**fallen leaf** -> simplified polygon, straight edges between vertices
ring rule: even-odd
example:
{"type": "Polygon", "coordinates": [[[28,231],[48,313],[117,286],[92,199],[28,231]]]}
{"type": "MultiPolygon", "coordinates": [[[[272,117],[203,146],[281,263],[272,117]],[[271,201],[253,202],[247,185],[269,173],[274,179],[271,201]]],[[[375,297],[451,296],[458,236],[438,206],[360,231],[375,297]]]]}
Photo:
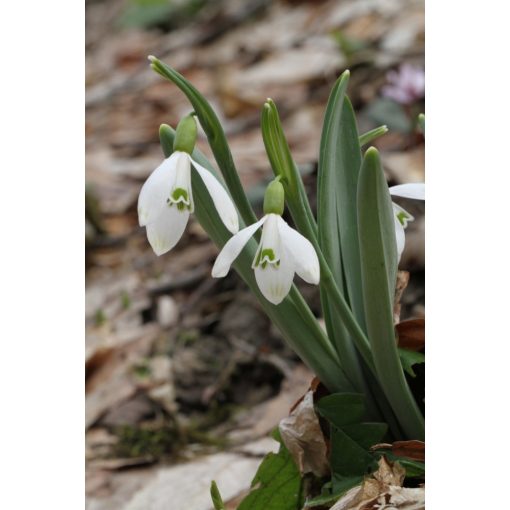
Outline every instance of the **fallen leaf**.
{"type": "Polygon", "coordinates": [[[375,445],[371,448],[372,451],[384,449],[385,450],[391,450],[396,456],[405,457],[418,461],[423,462],[425,461],[425,443],[418,440],[410,440],[406,441],[397,441],[391,444],[387,443],[382,443],[375,445]]]}
{"type": "Polygon", "coordinates": [[[399,323],[400,319],[401,307],[400,301],[402,297],[404,291],[408,285],[410,277],[409,271],[397,271],[397,280],[395,289],[393,314],[394,318],[394,324],[399,323]]]}
{"type": "Polygon", "coordinates": [[[379,468],[359,486],[350,489],[330,510],[373,510],[386,508],[389,510],[399,509],[406,510],[418,510],[424,507],[424,488],[410,489],[401,487],[405,477],[405,469],[397,462],[391,463],[383,455],[379,461],[379,468]]]}
{"type": "Polygon", "coordinates": [[[411,440],[407,441],[398,441],[393,443],[392,448],[393,453],[398,456],[405,457],[422,462],[425,461],[425,443],[421,441],[415,440],[411,440]]]}
{"type": "Polygon", "coordinates": [[[425,347],[425,319],[412,319],[410,320],[402,321],[396,325],[396,329],[398,336],[398,343],[399,347],[414,351],[422,351],[425,347]]]}
{"type": "Polygon", "coordinates": [[[421,487],[417,488],[410,488],[390,486],[388,491],[389,495],[389,503],[398,509],[407,510],[421,510],[425,508],[425,489],[421,487]]]}
{"type": "Polygon", "coordinates": [[[398,462],[390,463],[383,455],[379,461],[379,466],[378,470],[371,475],[382,484],[387,485],[394,485],[401,486],[404,480],[405,476],[405,470],[398,462]]]}
{"type": "Polygon", "coordinates": [[[314,407],[313,391],[308,391],[302,400],[289,416],[280,421],[279,428],[282,439],[302,474],[308,473],[312,473],[318,477],[326,475],[329,471],[329,464],[327,458],[327,448],[314,407]]]}

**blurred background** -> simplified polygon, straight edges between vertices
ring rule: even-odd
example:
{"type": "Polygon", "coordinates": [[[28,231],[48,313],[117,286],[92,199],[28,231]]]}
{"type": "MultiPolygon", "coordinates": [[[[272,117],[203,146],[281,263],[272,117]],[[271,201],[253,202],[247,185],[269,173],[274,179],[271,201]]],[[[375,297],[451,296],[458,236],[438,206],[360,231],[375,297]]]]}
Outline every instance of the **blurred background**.
{"type": "MultiPolygon", "coordinates": [[[[424,110],[424,2],[403,0],[268,1],[264,0],[86,0],[86,428],[87,508],[97,510],[173,509],[204,510],[212,508],[208,495],[210,479],[215,478],[232,509],[248,488],[262,456],[274,447],[267,435],[308,387],[313,376],[288,348],[235,273],[217,281],[209,276],[217,250],[193,218],[177,247],[163,257],[155,257],[137,220],[136,201],[143,182],[163,159],[157,138],[160,123],[174,125],[192,109],[179,89],[150,70],[146,56],[152,53],[182,73],[211,103],[222,122],[240,175],[256,210],[261,210],[264,187],[272,175],[265,153],[259,127],[261,105],[268,96],[276,100],[292,152],[299,167],[314,206],[318,150],[325,104],[336,77],[348,67],[352,73],[348,92],[357,112],[360,133],[385,123],[391,131],[374,143],[381,151],[389,184],[424,181],[424,142],[416,127],[416,115],[424,110]]],[[[410,271],[410,282],[402,298],[402,318],[424,317],[424,205],[403,199],[398,201],[417,218],[409,227],[401,268],[410,271]]],[[[316,314],[319,310],[318,289],[295,279],[316,314]]],[[[197,144],[207,155],[211,154],[202,133],[197,144]]]]}

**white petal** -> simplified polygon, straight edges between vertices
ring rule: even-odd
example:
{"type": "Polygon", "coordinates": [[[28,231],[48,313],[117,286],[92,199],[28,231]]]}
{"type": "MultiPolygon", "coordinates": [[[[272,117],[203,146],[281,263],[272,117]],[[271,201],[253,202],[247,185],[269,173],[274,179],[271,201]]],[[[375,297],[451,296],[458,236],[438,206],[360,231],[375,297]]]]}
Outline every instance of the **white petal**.
{"type": "Polygon", "coordinates": [[[400,261],[402,253],[403,253],[405,245],[405,233],[403,225],[400,222],[396,216],[395,217],[395,230],[397,247],[398,261],[400,261]]]}
{"type": "MultiPolygon", "coordinates": [[[[189,212],[194,213],[194,203],[192,194],[191,175],[191,169],[190,165],[191,159],[187,153],[183,152],[178,152],[179,155],[177,161],[176,159],[175,172],[176,176],[172,188],[172,192],[176,189],[182,189],[186,191],[189,199],[186,201],[182,199],[178,202],[183,202],[190,207],[189,212]]],[[[172,197],[169,198],[175,203],[178,203],[171,199],[172,197]]]]}
{"type": "Polygon", "coordinates": [[[169,158],[165,159],[163,163],[156,168],[148,178],[141,189],[138,201],[138,208],[139,222],[140,226],[144,226],[156,220],[162,211],[167,205],[166,201],[169,197],[176,175],[175,169],[179,158],[179,152],[174,152],[169,158]]]}
{"type": "Polygon", "coordinates": [[[390,187],[389,190],[391,195],[414,199],[425,200],[425,183],[409,183],[407,184],[403,184],[390,187]]]}
{"type": "Polygon", "coordinates": [[[218,181],[209,170],[195,162],[191,157],[190,160],[202,179],[211,197],[220,217],[228,230],[234,234],[238,232],[239,228],[239,223],[237,211],[230,197],[225,189],[218,181]]]}
{"type": "Polygon", "coordinates": [[[313,284],[318,284],[320,279],[320,267],[317,254],[311,242],[297,231],[293,229],[280,217],[279,226],[280,236],[281,236],[283,248],[294,259],[295,269],[298,275],[307,282],[313,284]]]}
{"type": "Polygon", "coordinates": [[[222,249],[217,258],[212,269],[212,276],[217,278],[226,276],[233,262],[241,252],[243,248],[258,228],[263,225],[267,217],[265,215],[261,220],[243,229],[229,239],[222,249]]]}
{"type": "Polygon", "coordinates": [[[267,219],[263,227],[261,239],[256,255],[252,264],[252,268],[256,267],[255,262],[261,263],[265,261],[275,263],[280,260],[281,254],[281,243],[280,234],[278,226],[278,221],[282,218],[278,215],[270,212],[266,217],[267,219]],[[268,249],[272,251],[274,255],[274,259],[271,261],[265,255],[264,258],[259,260],[259,252],[268,249]]]}
{"type": "Polygon", "coordinates": [[[261,264],[254,269],[256,280],[259,288],[264,297],[273,304],[277,305],[282,302],[289,292],[292,285],[295,269],[294,260],[285,254],[283,254],[278,265],[268,264],[263,268],[261,264]]]}
{"type": "Polygon", "coordinates": [[[166,205],[166,207],[157,219],[146,227],[148,239],[154,251],[157,255],[161,255],[169,251],[177,244],[183,233],[189,218],[190,214],[188,210],[179,211],[176,205],[170,206],[166,205]]]}

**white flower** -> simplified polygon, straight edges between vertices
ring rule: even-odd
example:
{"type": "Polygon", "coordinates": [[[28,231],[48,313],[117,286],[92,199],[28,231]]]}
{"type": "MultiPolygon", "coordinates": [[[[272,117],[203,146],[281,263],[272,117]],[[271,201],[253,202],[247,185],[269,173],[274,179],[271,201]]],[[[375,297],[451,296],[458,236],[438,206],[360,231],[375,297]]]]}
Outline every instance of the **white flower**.
{"type": "Polygon", "coordinates": [[[237,233],[239,228],[237,212],[226,190],[208,170],[194,161],[187,152],[176,151],[154,170],[142,187],[138,201],[138,213],[140,226],[146,226],[148,239],[154,251],[158,255],[164,254],[173,248],[181,237],[188,221],[190,213],[194,212],[194,206],[191,183],[191,163],[203,181],[209,193],[221,219],[230,232],[237,233]]]}
{"type": "MultiPolygon", "coordinates": [[[[404,231],[410,221],[414,220],[413,216],[399,205],[393,203],[396,239],[397,243],[398,260],[400,261],[401,256],[405,246],[405,233],[404,231]]],[[[398,196],[412,199],[425,200],[425,183],[410,183],[408,184],[397,185],[389,188],[390,194],[394,196],[398,196]]]]}
{"type": "Polygon", "coordinates": [[[320,269],[317,255],[310,241],[293,229],[278,214],[268,213],[261,220],[241,230],[226,243],[215,262],[212,271],[212,276],[217,278],[226,276],[232,264],[257,229],[263,226],[261,239],[252,267],[260,290],[267,300],[276,305],[283,300],[290,290],[295,272],[307,282],[313,284],[318,284],[320,277],[320,269]]]}

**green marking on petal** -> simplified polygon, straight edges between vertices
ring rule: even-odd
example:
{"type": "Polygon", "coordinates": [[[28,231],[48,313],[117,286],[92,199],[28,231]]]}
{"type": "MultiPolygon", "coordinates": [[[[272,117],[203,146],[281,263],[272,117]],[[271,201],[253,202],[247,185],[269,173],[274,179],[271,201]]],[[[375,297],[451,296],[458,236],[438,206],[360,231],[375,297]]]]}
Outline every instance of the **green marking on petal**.
{"type": "Polygon", "coordinates": [[[179,202],[187,202],[188,200],[188,192],[185,190],[181,188],[177,188],[172,192],[171,196],[171,200],[176,203],[179,202]]]}
{"type": "Polygon", "coordinates": [[[181,188],[177,188],[173,190],[169,199],[167,199],[167,203],[171,206],[176,204],[179,211],[182,211],[186,209],[191,210],[191,203],[189,197],[189,193],[185,189],[181,188]]]}
{"type": "Polygon", "coordinates": [[[263,270],[265,269],[268,263],[275,265],[278,267],[280,263],[279,260],[276,260],[276,256],[273,249],[269,248],[264,248],[259,250],[256,256],[254,266],[256,267],[260,264],[263,270]]]}
{"type": "Polygon", "coordinates": [[[412,216],[408,214],[404,211],[399,211],[396,216],[397,216],[398,221],[400,222],[403,227],[406,227],[409,220],[412,220],[413,218],[412,216]]]}
{"type": "Polygon", "coordinates": [[[276,258],[275,254],[273,250],[273,249],[268,248],[264,248],[261,253],[261,258],[263,259],[268,258],[269,260],[269,262],[273,262],[276,258]]]}

